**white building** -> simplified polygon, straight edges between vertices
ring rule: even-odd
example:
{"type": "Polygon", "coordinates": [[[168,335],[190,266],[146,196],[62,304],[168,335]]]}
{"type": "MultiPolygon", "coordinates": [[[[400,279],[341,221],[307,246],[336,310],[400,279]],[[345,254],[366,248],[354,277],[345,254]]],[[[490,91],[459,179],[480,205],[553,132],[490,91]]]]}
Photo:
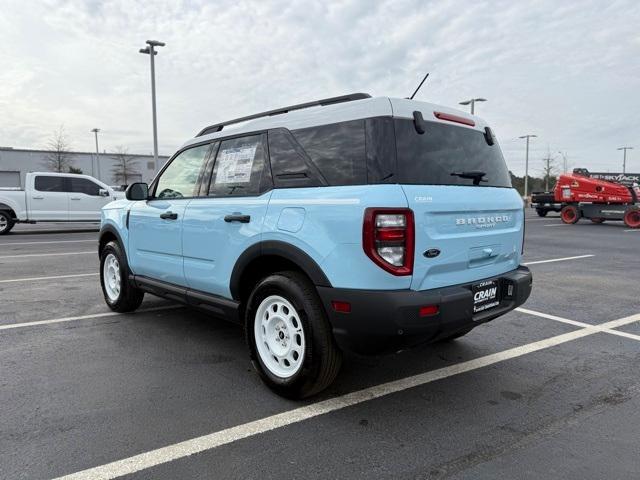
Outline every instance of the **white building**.
{"type": "MultiPolygon", "coordinates": [[[[44,150],[21,149],[9,147],[0,147],[0,187],[24,187],[25,173],[36,171],[47,171],[46,158],[52,152],[44,150]]],[[[117,185],[124,183],[115,176],[117,160],[113,158],[114,153],[101,153],[96,162],[96,154],[87,152],[68,152],[68,157],[72,166],[81,169],[84,174],[92,176],[110,185],[117,185]]],[[[127,178],[128,184],[138,181],[150,182],[155,174],[153,156],[147,155],[127,154],[131,159],[128,163],[130,171],[134,174],[127,178]]],[[[159,168],[167,161],[168,157],[162,156],[158,157],[159,168]]]]}

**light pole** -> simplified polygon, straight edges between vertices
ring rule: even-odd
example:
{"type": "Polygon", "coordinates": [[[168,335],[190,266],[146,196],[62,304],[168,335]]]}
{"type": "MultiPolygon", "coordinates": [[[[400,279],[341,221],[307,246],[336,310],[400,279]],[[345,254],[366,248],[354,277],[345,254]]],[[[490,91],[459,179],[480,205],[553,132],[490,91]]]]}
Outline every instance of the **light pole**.
{"type": "MultiPolygon", "coordinates": [[[[97,128],[94,128],[90,131],[95,134],[96,155],[96,157],[97,178],[100,180],[100,169],[99,158],[98,137],[98,132],[101,130],[97,128]]],[[[93,167],[92,170],[92,176],[96,176],[93,173],[93,167]]]]}
{"type": "Polygon", "coordinates": [[[525,173],[524,192],[525,202],[527,202],[528,194],[528,174],[529,152],[529,146],[530,138],[536,138],[537,135],[530,134],[528,135],[523,135],[518,138],[526,138],[526,154],[525,169],[525,173]]]}
{"type": "Polygon", "coordinates": [[[563,158],[563,173],[567,173],[568,164],[567,159],[567,155],[561,151],[558,151],[558,152],[563,158]]]}
{"type": "Polygon", "coordinates": [[[623,174],[626,173],[626,162],[627,150],[630,150],[634,148],[632,147],[627,146],[623,147],[617,148],[617,150],[623,150],[623,174]]]}
{"type": "Polygon", "coordinates": [[[154,57],[157,53],[154,47],[161,47],[165,46],[165,43],[155,40],[147,40],[146,42],[148,46],[138,51],[141,53],[150,55],[151,77],[152,103],[153,133],[154,153],[154,172],[157,172],[158,168],[158,157],[157,134],[156,98],[155,85],[155,72],[154,57]]]}
{"type": "Polygon", "coordinates": [[[470,105],[470,112],[473,116],[474,115],[475,109],[475,102],[484,102],[488,100],[484,98],[474,98],[467,100],[458,103],[461,105],[470,105]]]}

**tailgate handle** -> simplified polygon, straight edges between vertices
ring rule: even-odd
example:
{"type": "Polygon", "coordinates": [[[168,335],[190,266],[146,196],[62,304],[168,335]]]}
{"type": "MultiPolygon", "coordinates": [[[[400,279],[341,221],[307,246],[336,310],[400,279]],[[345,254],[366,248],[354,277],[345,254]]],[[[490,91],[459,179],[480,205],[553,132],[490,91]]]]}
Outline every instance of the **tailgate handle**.
{"type": "Polygon", "coordinates": [[[482,250],[482,253],[487,257],[488,257],[492,256],[493,252],[493,249],[487,247],[482,250]]]}

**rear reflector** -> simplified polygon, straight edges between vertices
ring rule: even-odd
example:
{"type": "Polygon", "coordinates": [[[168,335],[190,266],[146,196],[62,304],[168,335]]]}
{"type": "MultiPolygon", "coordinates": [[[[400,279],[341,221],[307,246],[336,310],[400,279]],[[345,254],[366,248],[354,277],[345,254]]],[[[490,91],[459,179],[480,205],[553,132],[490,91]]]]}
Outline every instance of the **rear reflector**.
{"type": "Polygon", "coordinates": [[[350,313],[351,311],[351,305],[349,302],[339,301],[332,301],[332,308],[333,308],[335,312],[342,313],[350,313]]]}
{"type": "Polygon", "coordinates": [[[470,126],[475,126],[475,122],[473,120],[463,117],[456,115],[440,112],[434,111],[434,116],[439,119],[462,124],[470,126]]]}
{"type": "Polygon", "coordinates": [[[428,305],[430,306],[426,306],[420,307],[419,314],[420,317],[424,317],[434,315],[438,313],[439,309],[438,305],[428,305]]]}

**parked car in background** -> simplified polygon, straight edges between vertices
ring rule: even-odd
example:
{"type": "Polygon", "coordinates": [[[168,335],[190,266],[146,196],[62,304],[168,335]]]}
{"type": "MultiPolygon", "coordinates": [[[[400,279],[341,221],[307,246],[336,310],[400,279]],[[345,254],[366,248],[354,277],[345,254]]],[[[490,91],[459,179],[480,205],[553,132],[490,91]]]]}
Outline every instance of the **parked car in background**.
{"type": "Polygon", "coordinates": [[[127,198],[104,207],[99,245],[101,282],[106,303],[115,312],[135,311],[146,292],[187,303],[244,324],[251,360],[265,384],[285,397],[304,398],[319,392],[332,383],[340,368],[342,350],[364,353],[393,352],[422,343],[454,339],[524,303],[532,290],[532,275],[521,263],[524,235],[523,201],[512,185],[507,167],[492,131],[481,119],[456,110],[407,99],[373,98],[363,93],[282,108],[207,127],[183,146],[168,162],[151,184],[133,183],[126,192],[127,198]]]}
{"type": "Polygon", "coordinates": [[[15,188],[0,188],[0,235],[8,233],[16,223],[57,222],[100,222],[101,207],[112,201],[124,197],[124,193],[118,193],[102,182],[88,175],[44,172],[31,172],[26,174],[25,186],[24,190],[15,188]]]}

